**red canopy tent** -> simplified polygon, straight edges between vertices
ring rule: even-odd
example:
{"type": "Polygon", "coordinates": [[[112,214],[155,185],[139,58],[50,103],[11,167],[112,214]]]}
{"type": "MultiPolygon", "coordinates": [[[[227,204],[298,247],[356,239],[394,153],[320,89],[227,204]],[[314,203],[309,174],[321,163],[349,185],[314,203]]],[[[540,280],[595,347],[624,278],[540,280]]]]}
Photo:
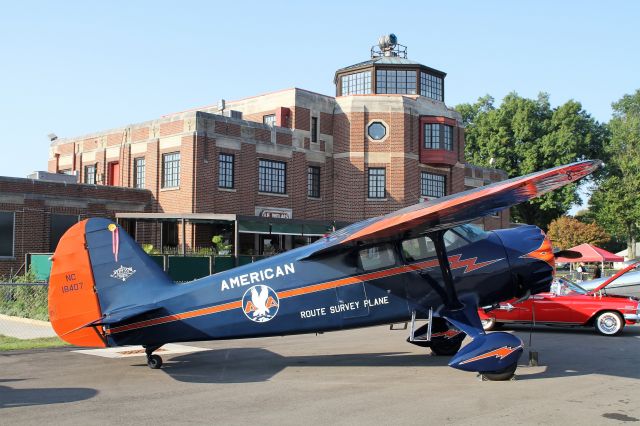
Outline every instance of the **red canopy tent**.
{"type": "Polygon", "coordinates": [[[578,252],[582,255],[578,258],[572,259],[561,257],[556,258],[557,262],[569,262],[573,263],[580,262],[623,262],[624,258],[600,248],[587,243],[585,243],[569,249],[569,250],[578,252]]]}
{"type": "Polygon", "coordinates": [[[571,259],[562,257],[558,257],[555,261],[561,263],[570,262],[568,263],[587,262],[600,262],[601,264],[602,270],[604,270],[604,262],[623,262],[624,258],[600,248],[587,243],[585,243],[569,249],[569,250],[578,252],[582,255],[578,258],[571,259]]]}

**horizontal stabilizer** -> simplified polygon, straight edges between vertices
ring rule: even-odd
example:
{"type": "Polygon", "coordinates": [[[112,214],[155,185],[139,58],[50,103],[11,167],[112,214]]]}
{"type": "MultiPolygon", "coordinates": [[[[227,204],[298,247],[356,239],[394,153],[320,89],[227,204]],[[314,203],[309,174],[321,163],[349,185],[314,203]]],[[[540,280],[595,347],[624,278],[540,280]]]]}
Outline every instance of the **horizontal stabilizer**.
{"type": "Polygon", "coordinates": [[[110,313],[106,313],[103,318],[99,320],[99,324],[106,325],[112,325],[126,320],[143,314],[152,313],[160,309],[162,309],[155,304],[148,304],[150,305],[135,306],[124,308],[118,309],[110,313]]]}

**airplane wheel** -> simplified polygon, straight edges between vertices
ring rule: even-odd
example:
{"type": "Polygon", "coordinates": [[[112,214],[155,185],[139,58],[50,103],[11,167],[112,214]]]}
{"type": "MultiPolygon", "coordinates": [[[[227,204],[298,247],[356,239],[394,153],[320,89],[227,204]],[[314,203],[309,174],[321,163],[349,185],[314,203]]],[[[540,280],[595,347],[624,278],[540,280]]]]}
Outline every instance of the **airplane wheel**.
{"type": "Polygon", "coordinates": [[[515,375],[515,373],[517,366],[517,362],[514,362],[512,365],[502,370],[494,372],[480,372],[481,376],[482,376],[483,380],[494,381],[504,381],[512,379],[515,375]]]}
{"type": "Polygon", "coordinates": [[[596,317],[594,324],[597,332],[602,335],[611,336],[616,335],[620,333],[624,327],[624,322],[619,314],[615,312],[609,311],[601,313],[596,317]]]}
{"type": "Polygon", "coordinates": [[[451,341],[441,342],[436,343],[434,342],[431,343],[431,352],[438,356],[451,356],[456,354],[459,350],[462,344],[463,339],[455,339],[451,341]]]}
{"type": "Polygon", "coordinates": [[[495,318],[490,317],[492,318],[481,319],[482,326],[485,331],[489,331],[494,329],[495,327],[496,329],[496,322],[495,318]]]}
{"type": "Polygon", "coordinates": [[[150,355],[147,359],[147,363],[150,369],[160,369],[162,366],[163,362],[161,357],[157,355],[150,355]]]}

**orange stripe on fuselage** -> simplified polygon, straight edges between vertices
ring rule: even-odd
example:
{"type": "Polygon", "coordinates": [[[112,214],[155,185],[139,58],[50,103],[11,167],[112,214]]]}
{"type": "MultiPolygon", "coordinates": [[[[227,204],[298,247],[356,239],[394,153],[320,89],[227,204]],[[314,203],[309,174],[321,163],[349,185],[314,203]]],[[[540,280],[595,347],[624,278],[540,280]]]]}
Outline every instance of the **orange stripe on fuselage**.
{"type": "Polygon", "coordinates": [[[212,314],[233,309],[241,308],[241,300],[224,304],[178,314],[174,314],[163,317],[143,321],[127,325],[112,328],[107,331],[108,334],[112,334],[150,326],[163,324],[165,323],[188,319],[199,316],[212,314]]]}
{"type": "MultiPolygon", "coordinates": [[[[414,271],[432,268],[439,265],[438,260],[430,260],[417,263],[364,274],[360,275],[288,290],[284,290],[277,293],[278,297],[282,299],[299,296],[340,287],[388,277],[414,271]]],[[[207,315],[239,308],[243,308],[241,300],[182,313],[170,315],[112,328],[107,330],[107,334],[113,334],[166,323],[207,315]]],[[[460,261],[460,254],[449,257],[451,263],[452,269],[465,268],[465,273],[472,271],[496,262],[502,259],[493,260],[476,264],[475,262],[476,258],[460,261]],[[470,264],[477,266],[469,268],[470,264]]]]}

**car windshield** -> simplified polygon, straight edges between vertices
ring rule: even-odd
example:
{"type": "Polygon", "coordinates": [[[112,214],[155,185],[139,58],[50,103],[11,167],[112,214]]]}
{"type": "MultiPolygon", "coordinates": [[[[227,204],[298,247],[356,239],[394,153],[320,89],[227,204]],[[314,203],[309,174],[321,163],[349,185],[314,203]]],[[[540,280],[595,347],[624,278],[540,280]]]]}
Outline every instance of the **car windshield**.
{"type": "Polygon", "coordinates": [[[579,294],[587,294],[587,290],[586,290],[577,284],[566,278],[563,277],[554,279],[551,290],[554,294],[559,295],[566,295],[573,292],[579,294]]]}

